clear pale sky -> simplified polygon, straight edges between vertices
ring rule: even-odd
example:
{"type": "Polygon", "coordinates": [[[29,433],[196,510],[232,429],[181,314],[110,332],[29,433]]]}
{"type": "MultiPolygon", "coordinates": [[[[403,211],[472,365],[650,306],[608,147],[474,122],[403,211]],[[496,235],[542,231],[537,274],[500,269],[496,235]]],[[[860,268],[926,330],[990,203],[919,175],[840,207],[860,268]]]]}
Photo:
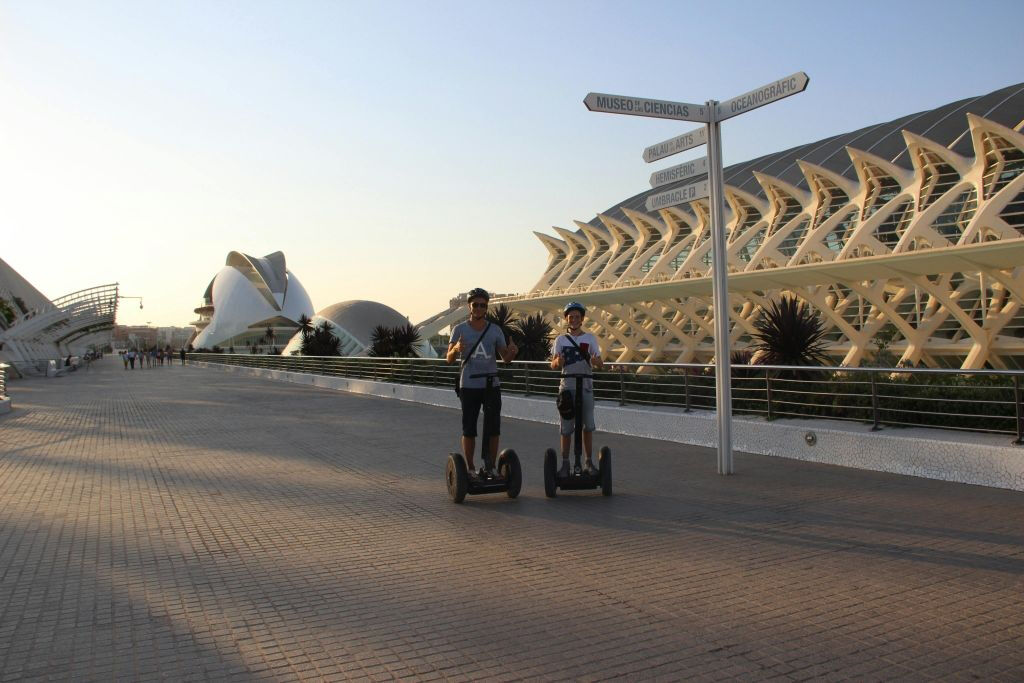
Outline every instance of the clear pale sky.
{"type": "Polygon", "coordinates": [[[123,301],[118,321],[126,324],[185,325],[230,249],[258,256],[281,249],[318,309],[351,298],[386,302],[416,322],[445,307],[450,296],[478,285],[501,292],[528,290],[543,271],[547,253],[531,232],[570,227],[647,188],[651,171],[705,153],[695,150],[648,166],[641,159],[642,148],[693,128],[693,124],[587,112],[581,101],[591,91],[694,102],[726,99],[802,69],[811,77],[806,92],[723,123],[724,162],[732,163],[1024,81],[1020,33],[1023,2],[580,2],[189,2],[0,1],[0,256],[50,298],[98,284],[120,282],[123,294],[144,296],[145,308],[123,301]]]}

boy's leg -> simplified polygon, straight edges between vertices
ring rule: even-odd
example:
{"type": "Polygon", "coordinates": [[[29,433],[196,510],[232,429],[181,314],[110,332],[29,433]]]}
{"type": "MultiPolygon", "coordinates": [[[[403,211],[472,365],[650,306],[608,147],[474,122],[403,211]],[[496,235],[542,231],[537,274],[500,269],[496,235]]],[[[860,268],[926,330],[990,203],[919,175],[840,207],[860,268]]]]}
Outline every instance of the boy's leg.
{"type": "Polygon", "coordinates": [[[596,427],[594,413],[594,397],[593,392],[584,392],[583,405],[583,417],[584,422],[583,441],[585,457],[585,461],[584,465],[585,469],[596,470],[596,465],[592,459],[593,432],[596,427]]]}

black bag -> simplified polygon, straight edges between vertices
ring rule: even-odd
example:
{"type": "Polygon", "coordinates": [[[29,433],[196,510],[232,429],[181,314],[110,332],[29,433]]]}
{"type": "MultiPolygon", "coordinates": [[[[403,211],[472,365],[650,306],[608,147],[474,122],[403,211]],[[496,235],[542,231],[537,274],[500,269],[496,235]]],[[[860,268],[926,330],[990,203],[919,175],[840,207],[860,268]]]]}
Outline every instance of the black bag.
{"type": "Polygon", "coordinates": [[[566,420],[571,420],[575,418],[574,403],[574,398],[570,390],[567,389],[560,391],[556,399],[556,407],[561,417],[566,420]]]}
{"type": "Polygon", "coordinates": [[[466,355],[460,364],[460,370],[456,374],[454,380],[454,389],[457,397],[461,397],[461,370],[466,364],[482,340],[486,335],[491,325],[489,321],[483,332],[466,355]]]}

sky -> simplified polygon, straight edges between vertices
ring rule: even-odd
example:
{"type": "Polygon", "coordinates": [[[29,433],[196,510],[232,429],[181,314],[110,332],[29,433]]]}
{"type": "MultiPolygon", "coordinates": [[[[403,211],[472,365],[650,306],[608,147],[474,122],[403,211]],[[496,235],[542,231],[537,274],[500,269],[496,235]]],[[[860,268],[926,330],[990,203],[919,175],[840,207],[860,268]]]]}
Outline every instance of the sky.
{"type": "Polygon", "coordinates": [[[817,2],[492,1],[124,1],[0,0],[0,257],[49,297],[117,281],[123,295],[144,297],[121,302],[120,324],[187,325],[208,284],[232,249],[257,256],[281,250],[318,310],[351,298],[381,301],[417,322],[447,307],[448,298],[478,285],[497,292],[527,292],[544,271],[548,253],[532,233],[584,221],[648,187],[650,172],[706,153],[700,149],[648,165],[641,159],[642,148],[694,128],[692,123],[588,112],[581,101],[591,91],[699,103],[730,98],[800,70],[811,77],[806,91],[723,123],[723,160],[728,165],[1024,81],[1019,37],[1010,30],[1024,19],[1020,1],[817,2]]]}

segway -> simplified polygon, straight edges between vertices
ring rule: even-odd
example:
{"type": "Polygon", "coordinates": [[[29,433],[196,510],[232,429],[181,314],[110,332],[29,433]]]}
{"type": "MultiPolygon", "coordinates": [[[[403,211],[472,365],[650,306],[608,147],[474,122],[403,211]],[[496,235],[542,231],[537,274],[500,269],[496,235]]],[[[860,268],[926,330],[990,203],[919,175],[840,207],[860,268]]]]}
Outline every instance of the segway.
{"type": "MultiPolygon", "coordinates": [[[[464,455],[457,452],[450,453],[446,464],[446,480],[448,493],[454,503],[462,503],[466,495],[476,495],[505,492],[509,498],[516,498],[520,493],[522,482],[522,473],[519,459],[515,451],[509,448],[502,450],[497,459],[496,467],[493,469],[489,452],[489,443],[491,436],[485,416],[483,433],[480,446],[480,456],[485,468],[478,472],[469,472],[464,455]]],[[[493,381],[497,373],[470,375],[474,378],[486,377],[484,405],[489,405],[494,396],[493,381]]]]}
{"type": "Polygon", "coordinates": [[[583,449],[583,421],[582,417],[583,397],[582,399],[584,378],[592,376],[585,373],[564,374],[563,377],[576,379],[576,387],[574,405],[574,430],[573,434],[575,463],[568,476],[560,476],[558,465],[558,457],[554,449],[546,449],[544,457],[544,484],[546,496],[550,498],[556,497],[558,489],[567,490],[590,490],[600,487],[604,496],[612,496],[612,463],[611,452],[608,447],[602,447],[598,452],[598,474],[583,471],[581,467],[581,457],[583,449]]]}

